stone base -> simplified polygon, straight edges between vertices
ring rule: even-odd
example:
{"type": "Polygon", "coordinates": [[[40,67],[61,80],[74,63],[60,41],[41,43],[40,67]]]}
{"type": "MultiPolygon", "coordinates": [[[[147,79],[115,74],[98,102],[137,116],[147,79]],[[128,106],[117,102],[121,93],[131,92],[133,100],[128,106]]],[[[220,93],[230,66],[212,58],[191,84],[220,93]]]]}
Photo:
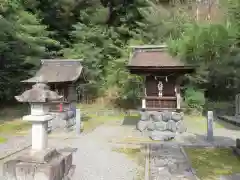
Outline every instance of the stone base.
{"type": "Polygon", "coordinates": [[[4,175],[7,179],[12,180],[24,179],[31,180],[63,180],[67,179],[69,172],[72,167],[74,167],[72,164],[72,155],[73,151],[65,149],[58,151],[54,149],[48,149],[48,150],[40,152],[35,152],[31,151],[24,155],[14,160],[6,161],[8,162],[4,163],[3,169],[4,175]],[[29,157],[26,156],[28,155],[29,157]]]}
{"type": "Polygon", "coordinates": [[[176,112],[168,111],[156,112],[158,111],[144,111],[146,112],[141,112],[141,118],[139,122],[137,124],[137,129],[142,132],[147,132],[150,134],[149,137],[154,140],[158,140],[167,141],[175,138],[176,135],[184,133],[187,130],[184,124],[184,120],[183,119],[184,115],[185,114],[176,112]]]}
{"type": "Polygon", "coordinates": [[[43,163],[43,164],[48,162],[53,158],[56,156],[60,155],[59,154],[56,150],[56,149],[51,148],[47,148],[47,149],[41,151],[37,151],[31,150],[27,152],[21,156],[20,155],[17,159],[24,162],[35,163],[43,163]]]}

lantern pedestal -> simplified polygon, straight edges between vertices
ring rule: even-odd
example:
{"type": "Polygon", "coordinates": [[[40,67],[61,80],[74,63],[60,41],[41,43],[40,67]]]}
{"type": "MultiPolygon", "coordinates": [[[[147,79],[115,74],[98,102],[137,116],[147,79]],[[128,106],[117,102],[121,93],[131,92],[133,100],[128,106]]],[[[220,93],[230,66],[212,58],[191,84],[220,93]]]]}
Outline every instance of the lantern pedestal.
{"type": "Polygon", "coordinates": [[[48,139],[48,121],[52,120],[54,116],[50,115],[37,116],[33,115],[23,116],[23,120],[28,121],[32,123],[32,150],[39,151],[44,150],[46,147],[47,149],[48,139]]]}

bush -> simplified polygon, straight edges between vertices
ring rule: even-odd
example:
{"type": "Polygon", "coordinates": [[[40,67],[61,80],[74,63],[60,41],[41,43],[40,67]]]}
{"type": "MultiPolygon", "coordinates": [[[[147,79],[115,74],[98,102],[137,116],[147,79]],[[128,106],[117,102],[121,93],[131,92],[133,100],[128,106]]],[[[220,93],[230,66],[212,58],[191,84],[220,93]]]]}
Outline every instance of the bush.
{"type": "Polygon", "coordinates": [[[190,87],[186,89],[185,94],[185,103],[187,107],[187,109],[192,109],[196,110],[200,112],[202,112],[204,104],[205,104],[205,99],[204,92],[201,90],[191,87],[190,87]]]}

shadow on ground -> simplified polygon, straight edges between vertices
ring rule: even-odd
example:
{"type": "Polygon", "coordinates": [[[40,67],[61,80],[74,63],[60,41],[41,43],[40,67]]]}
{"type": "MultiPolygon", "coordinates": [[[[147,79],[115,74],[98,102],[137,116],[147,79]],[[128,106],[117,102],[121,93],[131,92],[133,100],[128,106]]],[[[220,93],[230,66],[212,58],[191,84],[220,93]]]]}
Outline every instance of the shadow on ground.
{"type": "Polygon", "coordinates": [[[206,145],[207,146],[214,144],[212,145],[221,146],[227,146],[225,147],[231,146],[235,146],[236,139],[224,136],[214,136],[214,137],[213,141],[208,141],[206,135],[198,134],[193,134],[189,135],[186,135],[181,137],[182,144],[183,143],[187,145],[204,146],[206,145]]]}
{"type": "Polygon", "coordinates": [[[222,120],[218,118],[219,119],[216,119],[215,123],[218,124],[223,127],[227,129],[238,131],[240,131],[240,127],[236,125],[233,123],[228,122],[224,120],[222,120]]]}
{"type": "Polygon", "coordinates": [[[122,124],[124,126],[136,126],[140,118],[140,116],[138,115],[127,115],[129,116],[125,116],[123,121],[122,124]]]}

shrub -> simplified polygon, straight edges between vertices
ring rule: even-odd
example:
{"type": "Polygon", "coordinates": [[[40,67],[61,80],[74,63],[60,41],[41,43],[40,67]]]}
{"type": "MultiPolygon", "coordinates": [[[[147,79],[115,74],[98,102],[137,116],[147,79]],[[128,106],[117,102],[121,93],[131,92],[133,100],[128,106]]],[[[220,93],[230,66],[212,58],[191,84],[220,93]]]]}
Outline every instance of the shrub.
{"type": "Polygon", "coordinates": [[[185,97],[184,95],[185,103],[188,109],[192,109],[196,110],[200,112],[202,112],[204,104],[205,104],[205,98],[204,93],[203,91],[192,87],[188,87],[185,92],[185,97]]]}

